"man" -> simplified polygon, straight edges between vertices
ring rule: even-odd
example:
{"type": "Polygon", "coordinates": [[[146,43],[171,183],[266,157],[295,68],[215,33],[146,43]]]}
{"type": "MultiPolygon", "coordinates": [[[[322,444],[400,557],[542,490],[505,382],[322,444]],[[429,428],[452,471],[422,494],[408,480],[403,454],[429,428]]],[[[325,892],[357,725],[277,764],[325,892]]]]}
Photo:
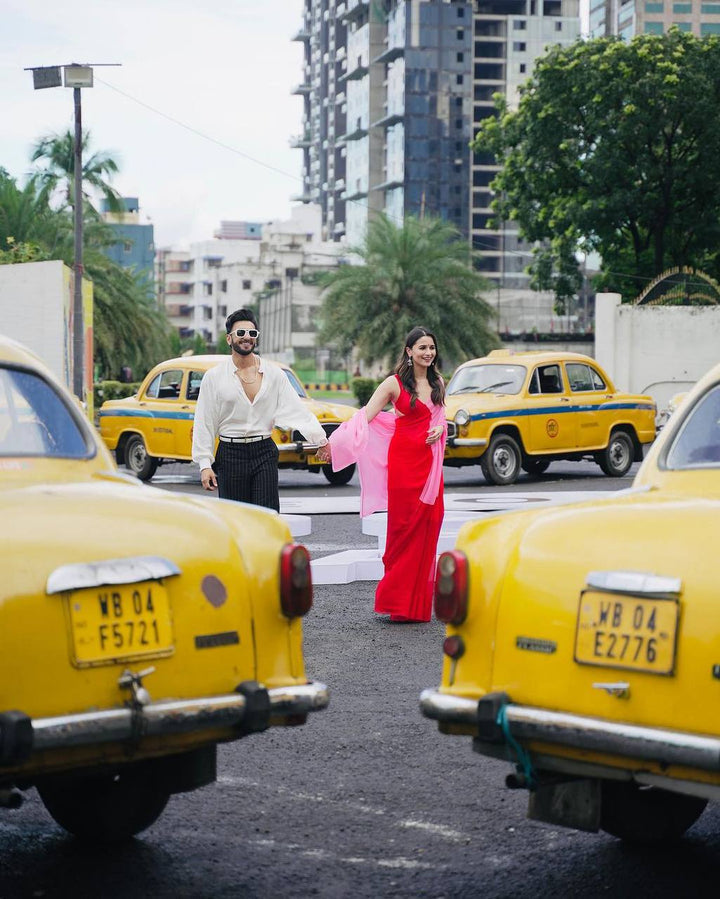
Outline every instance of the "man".
{"type": "Polygon", "coordinates": [[[270,435],[274,426],[299,430],[308,441],[323,446],[328,440],[317,419],[303,404],[280,367],[264,361],[254,352],[260,335],[253,310],[242,308],[231,314],[226,321],[227,342],[231,349],[231,356],[207,372],[201,383],[194,420],[192,458],[200,466],[202,486],[207,490],[218,488],[219,497],[269,507],[279,512],[278,465],[278,450],[270,435]],[[217,437],[219,441],[216,457],[213,451],[217,437]]]}

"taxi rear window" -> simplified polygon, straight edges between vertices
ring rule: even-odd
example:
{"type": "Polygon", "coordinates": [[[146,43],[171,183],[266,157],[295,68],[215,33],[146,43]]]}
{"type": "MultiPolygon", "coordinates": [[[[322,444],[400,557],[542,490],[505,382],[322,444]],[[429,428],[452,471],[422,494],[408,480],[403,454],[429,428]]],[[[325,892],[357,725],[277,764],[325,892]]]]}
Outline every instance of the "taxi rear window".
{"type": "Polygon", "coordinates": [[[715,468],[720,467],[720,384],[716,384],[696,402],[694,406],[690,409],[667,454],[667,468],[674,469],[715,468]]]}
{"type": "Polygon", "coordinates": [[[87,457],[90,451],[87,438],[65,400],[48,382],[34,372],[6,367],[0,367],[0,457],[21,457],[25,456],[79,458],[87,457]]]}

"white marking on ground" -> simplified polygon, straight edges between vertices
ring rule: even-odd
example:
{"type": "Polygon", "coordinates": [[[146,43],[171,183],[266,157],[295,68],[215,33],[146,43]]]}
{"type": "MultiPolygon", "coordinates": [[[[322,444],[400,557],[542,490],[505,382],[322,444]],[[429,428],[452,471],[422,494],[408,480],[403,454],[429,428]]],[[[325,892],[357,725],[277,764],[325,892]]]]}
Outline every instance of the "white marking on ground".
{"type": "MultiPolygon", "coordinates": [[[[388,813],[385,808],[372,806],[365,803],[325,797],[321,794],[313,794],[290,790],[281,786],[274,786],[276,794],[287,796],[293,800],[317,803],[325,803],[346,808],[353,811],[380,817],[388,817],[388,813]]],[[[390,821],[390,825],[406,829],[414,828],[436,836],[456,842],[470,843],[470,836],[445,825],[424,821],[420,819],[405,819],[398,821],[390,821]]],[[[268,785],[246,778],[226,775],[222,775],[217,778],[218,783],[227,786],[249,787],[266,790],[268,785]]]]}

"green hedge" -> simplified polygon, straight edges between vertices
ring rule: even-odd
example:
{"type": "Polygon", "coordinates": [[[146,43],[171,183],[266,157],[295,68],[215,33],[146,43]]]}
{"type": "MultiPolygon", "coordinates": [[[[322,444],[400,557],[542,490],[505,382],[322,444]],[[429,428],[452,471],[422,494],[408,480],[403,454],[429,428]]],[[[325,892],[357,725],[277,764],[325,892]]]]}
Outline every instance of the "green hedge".
{"type": "Polygon", "coordinates": [[[96,411],[104,401],[108,400],[119,399],[131,396],[137,393],[141,382],[124,383],[119,381],[107,380],[94,383],[94,404],[96,411]]]}
{"type": "Polygon", "coordinates": [[[358,378],[353,378],[350,385],[352,392],[356,399],[360,407],[365,406],[380,382],[374,379],[360,377],[358,378]]]}

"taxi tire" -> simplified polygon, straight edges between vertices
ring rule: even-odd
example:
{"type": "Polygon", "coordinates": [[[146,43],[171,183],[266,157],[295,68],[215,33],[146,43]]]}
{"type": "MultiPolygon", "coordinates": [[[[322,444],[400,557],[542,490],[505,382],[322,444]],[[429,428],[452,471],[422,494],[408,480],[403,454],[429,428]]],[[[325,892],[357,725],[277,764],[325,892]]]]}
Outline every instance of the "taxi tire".
{"type": "Polygon", "coordinates": [[[707,799],[671,792],[655,787],[642,787],[634,783],[615,781],[603,781],[600,827],[606,832],[625,841],[640,844],[650,844],[679,839],[701,815],[707,804],[707,799]]]}
{"type": "Polygon", "coordinates": [[[624,430],[616,430],[611,433],[607,448],[597,455],[596,460],[605,475],[612,477],[622,477],[628,472],[633,463],[635,455],[635,447],[631,436],[624,430]]]}
{"type": "Polygon", "coordinates": [[[482,471],[485,478],[489,483],[500,486],[510,485],[516,481],[521,470],[522,454],[517,441],[507,433],[501,433],[493,436],[487,449],[481,458],[480,462],[482,471]]]}
{"type": "Polygon", "coordinates": [[[338,471],[333,471],[331,464],[321,466],[323,473],[330,484],[334,486],[342,486],[347,484],[352,478],[355,472],[356,465],[352,464],[338,471]]]}
{"type": "Polygon", "coordinates": [[[67,776],[38,785],[38,792],[49,814],[65,830],[85,841],[103,844],[120,842],[129,839],[155,822],[163,811],[170,797],[170,791],[157,784],[156,768],[150,764],[140,764],[121,769],[113,774],[82,776],[67,776]]]}
{"type": "Polygon", "coordinates": [[[124,447],[124,456],[125,464],[129,471],[142,481],[149,481],[156,472],[158,465],[157,459],[148,454],[143,438],[139,435],[133,434],[126,441],[124,447]]]}

